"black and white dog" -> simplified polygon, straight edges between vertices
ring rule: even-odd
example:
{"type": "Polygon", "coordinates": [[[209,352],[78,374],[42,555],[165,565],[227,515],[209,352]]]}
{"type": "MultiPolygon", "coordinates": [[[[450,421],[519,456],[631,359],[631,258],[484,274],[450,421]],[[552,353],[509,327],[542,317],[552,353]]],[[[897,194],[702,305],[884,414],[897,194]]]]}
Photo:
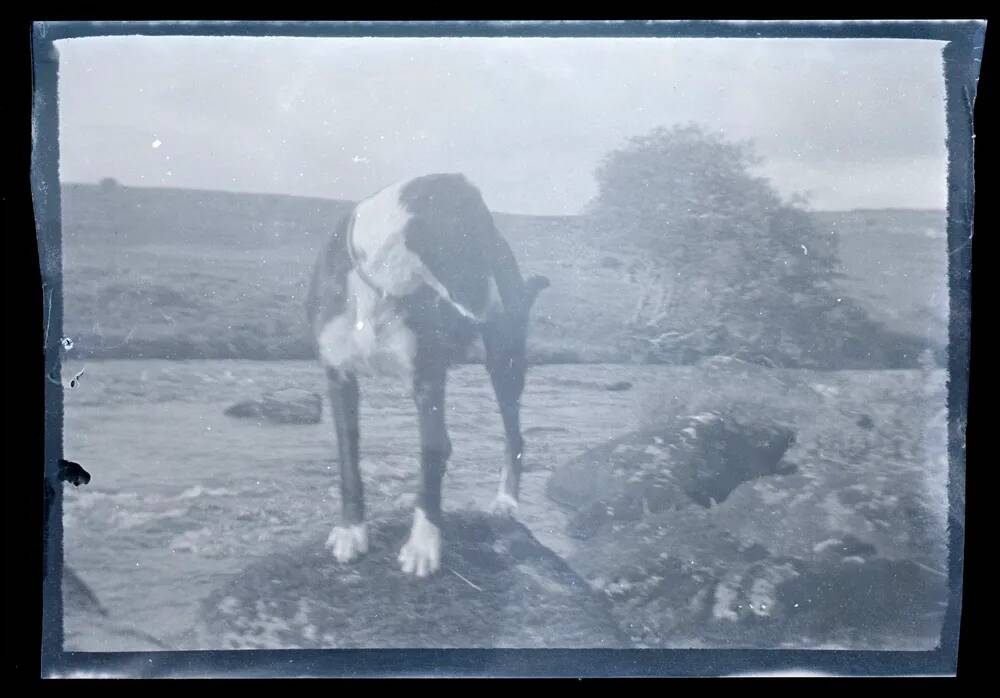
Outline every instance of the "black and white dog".
{"type": "Polygon", "coordinates": [[[538,293],[550,283],[543,277],[523,278],[510,247],[498,231],[478,189],[460,174],[433,174],[393,185],[357,204],[337,226],[316,263],[306,307],[321,361],[326,369],[339,450],[342,523],[333,529],[327,542],[337,560],[347,562],[365,553],[368,545],[362,482],[359,467],[359,375],[391,375],[411,382],[419,419],[421,476],[411,533],[398,558],[404,572],[423,577],[439,569],[441,557],[441,489],[445,467],[452,450],[445,421],[445,388],[448,366],[464,357],[471,342],[480,335],[485,345],[486,363],[500,409],[506,437],[506,458],[493,511],[510,514],[517,508],[523,447],[518,410],[526,374],[526,336],[530,310],[538,293]]]}

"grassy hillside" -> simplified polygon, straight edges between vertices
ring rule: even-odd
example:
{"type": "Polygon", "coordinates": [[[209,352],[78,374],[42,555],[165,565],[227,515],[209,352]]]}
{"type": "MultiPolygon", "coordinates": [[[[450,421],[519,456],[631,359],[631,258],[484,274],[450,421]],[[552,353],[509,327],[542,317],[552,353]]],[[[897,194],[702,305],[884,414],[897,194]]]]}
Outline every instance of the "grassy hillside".
{"type": "Polygon", "coordinates": [[[837,235],[845,293],[862,303],[866,311],[876,320],[895,331],[927,338],[942,346],[947,344],[949,299],[947,278],[948,266],[946,212],[934,210],[863,210],[847,212],[822,212],[814,214],[817,224],[837,235]]]}
{"type": "MultiPolygon", "coordinates": [[[[66,184],[62,188],[66,336],[72,337],[76,356],[132,358],[307,358],[312,355],[302,307],[312,261],[333,224],[349,208],[350,202],[299,197],[186,190],[66,184]]],[[[511,243],[526,273],[544,273],[553,283],[536,304],[530,350],[536,362],[610,362],[630,359],[617,347],[617,339],[642,290],[625,272],[631,260],[622,255],[608,255],[586,244],[578,218],[496,214],[497,225],[511,243]]],[[[843,291],[889,329],[917,335],[940,347],[946,343],[947,299],[943,212],[873,211],[817,214],[817,220],[838,238],[843,262],[843,291]]]]}

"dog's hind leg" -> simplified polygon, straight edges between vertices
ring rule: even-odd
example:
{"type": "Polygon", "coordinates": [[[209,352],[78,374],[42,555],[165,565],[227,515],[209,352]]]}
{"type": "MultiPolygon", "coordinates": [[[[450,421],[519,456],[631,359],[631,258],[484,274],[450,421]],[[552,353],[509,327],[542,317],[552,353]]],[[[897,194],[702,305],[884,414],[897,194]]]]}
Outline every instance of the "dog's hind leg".
{"type": "Polygon", "coordinates": [[[484,329],[483,336],[486,353],[486,366],[493,385],[505,432],[505,460],[499,489],[491,508],[493,513],[510,516],[517,512],[524,446],[520,423],[520,400],[525,385],[526,365],[523,349],[517,342],[510,342],[511,338],[504,335],[504,325],[489,325],[484,329]]]}
{"type": "Polygon", "coordinates": [[[340,486],[342,509],[342,522],[332,530],[326,544],[332,551],[336,559],[341,562],[348,562],[367,552],[368,544],[367,530],[364,518],[364,495],[359,463],[359,413],[360,395],[357,377],[352,373],[329,367],[327,373],[329,391],[337,439],[340,465],[340,486]]]}
{"type": "Polygon", "coordinates": [[[447,375],[447,366],[444,360],[430,352],[418,352],[414,365],[414,397],[418,413],[421,447],[421,477],[413,523],[409,539],[400,552],[399,562],[404,572],[422,577],[438,571],[441,560],[441,494],[443,477],[452,448],[445,421],[445,391],[447,375]]]}

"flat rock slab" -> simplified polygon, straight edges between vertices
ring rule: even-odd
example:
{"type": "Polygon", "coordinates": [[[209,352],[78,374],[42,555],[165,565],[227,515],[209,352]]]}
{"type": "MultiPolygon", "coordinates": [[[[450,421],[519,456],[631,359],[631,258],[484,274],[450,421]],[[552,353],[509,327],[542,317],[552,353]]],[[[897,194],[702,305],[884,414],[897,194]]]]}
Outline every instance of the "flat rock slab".
{"type": "Polygon", "coordinates": [[[274,554],[254,564],[206,600],[201,624],[197,631],[199,645],[206,649],[381,648],[572,648],[624,647],[628,644],[611,615],[608,601],[594,591],[554,553],[540,544],[521,523],[476,512],[447,513],[443,529],[445,544],[441,572],[422,580],[401,573],[396,557],[409,532],[410,516],[402,512],[370,524],[369,554],[353,564],[339,565],[324,546],[325,533],[298,548],[274,554]]]}

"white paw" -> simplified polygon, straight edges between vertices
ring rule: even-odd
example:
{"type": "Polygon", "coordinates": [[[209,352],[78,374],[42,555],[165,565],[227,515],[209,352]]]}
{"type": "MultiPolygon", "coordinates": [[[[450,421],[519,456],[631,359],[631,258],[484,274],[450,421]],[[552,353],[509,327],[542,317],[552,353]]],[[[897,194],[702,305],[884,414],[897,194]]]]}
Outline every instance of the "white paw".
{"type": "Polygon", "coordinates": [[[422,577],[435,573],[440,567],[442,544],[440,529],[429,521],[423,511],[419,508],[415,510],[414,520],[409,539],[400,552],[398,560],[404,573],[411,574],[422,577]]]}
{"type": "Polygon", "coordinates": [[[342,563],[349,562],[368,552],[368,539],[366,523],[356,525],[346,526],[338,526],[333,528],[326,542],[326,547],[331,549],[336,560],[342,563]]]}
{"type": "Polygon", "coordinates": [[[490,508],[490,512],[495,515],[507,517],[514,517],[518,509],[518,501],[507,493],[499,493],[493,501],[490,508]]]}

